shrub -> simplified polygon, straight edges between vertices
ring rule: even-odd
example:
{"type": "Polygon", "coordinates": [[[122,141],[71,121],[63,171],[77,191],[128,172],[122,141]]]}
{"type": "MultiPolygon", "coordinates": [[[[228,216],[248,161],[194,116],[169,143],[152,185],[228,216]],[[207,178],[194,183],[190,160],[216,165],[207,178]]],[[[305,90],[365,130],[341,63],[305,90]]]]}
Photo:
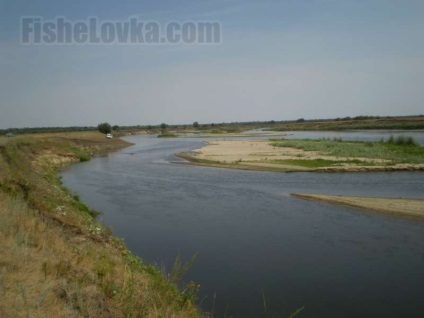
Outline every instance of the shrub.
{"type": "Polygon", "coordinates": [[[409,136],[405,136],[401,135],[402,136],[394,137],[393,135],[391,136],[390,136],[386,143],[390,144],[399,145],[420,146],[419,145],[419,144],[413,137],[409,136]]]}
{"type": "Polygon", "coordinates": [[[102,123],[97,126],[98,130],[102,133],[106,134],[111,133],[112,129],[111,125],[109,123],[105,122],[106,123],[102,123]]]}

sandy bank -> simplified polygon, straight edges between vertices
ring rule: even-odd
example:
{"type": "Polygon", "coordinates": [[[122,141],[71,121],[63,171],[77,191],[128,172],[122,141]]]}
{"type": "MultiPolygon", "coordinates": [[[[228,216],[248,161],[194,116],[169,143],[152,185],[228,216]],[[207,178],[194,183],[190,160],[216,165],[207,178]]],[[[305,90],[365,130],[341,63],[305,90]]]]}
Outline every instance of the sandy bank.
{"type": "Polygon", "coordinates": [[[418,217],[424,218],[424,199],[412,199],[390,198],[362,197],[340,196],[326,195],[293,193],[291,195],[298,198],[322,201],[330,203],[346,205],[370,210],[378,212],[398,215],[418,217]]]}
{"type": "Polygon", "coordinates": [[[185,153],[178,156],[188,160],[193,164],[210,166],[251,170],[288,171],[342,172],[388,171],[405,171],[424,170],[424,164],[404,164],[388,165],[387,160],[369,158],[353,157],[338,157],[320,154],[315,151],[308,151],[286,147],[275,147],[267,140],[233,140],[229,141],[210,141],[207,146],[193,151],[189,154],[185,153]],[[319,160],[338,162],[327,166],[313,167],[304,166],[293,163],[293,161],[300,160],[319,160]],[[362,162],[360,164],[352,164],[354,160],[362,162]]]}

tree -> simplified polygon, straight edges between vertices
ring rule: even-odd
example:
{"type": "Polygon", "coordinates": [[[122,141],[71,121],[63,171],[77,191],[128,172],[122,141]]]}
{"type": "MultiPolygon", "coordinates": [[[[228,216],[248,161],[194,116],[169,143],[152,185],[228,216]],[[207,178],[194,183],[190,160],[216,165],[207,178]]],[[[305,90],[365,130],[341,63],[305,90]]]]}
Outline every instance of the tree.
{"type": "Polygon", "coordinates": [[[164,123],[163,123],[160,125],[161,129],[166,129],[167,127],[168,126],[164,123]]]}
{"type": "Polygon", "coordinates": [[[97,126],[98,130],[102,133],[106,134],[111,133],[112,129],[111,125],[109,123],[105,122],[106,123],[102,123],[97,126]]]}
{"type": "Polygon", "coordinates": [[[199,124],[197,121],[193,123],[193,127],[195,128],[199,128],[199,124]]]}
{"type": "Polygon", "coordinates": [[[119,130],[119,126],[117,125],[115,125],[111,128],[115,131],[118,131],[119,130]]]}

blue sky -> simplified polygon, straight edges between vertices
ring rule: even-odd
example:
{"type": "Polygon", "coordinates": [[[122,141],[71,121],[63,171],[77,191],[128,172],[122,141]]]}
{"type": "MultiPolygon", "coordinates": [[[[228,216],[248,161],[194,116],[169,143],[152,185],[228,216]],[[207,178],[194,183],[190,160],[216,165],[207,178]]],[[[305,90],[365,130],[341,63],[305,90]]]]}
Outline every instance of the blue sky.
{"type": "Polygon", "coordinates": [[[157,124],[164,122],[171,124],[191,123],[197,120],[201,123],[309,118],[325,118],[364,115],[404,115],[424,113],[423,101],[424,97],[424,1],[364,0],[284,0],[280,1],[200,0],[159,1],[65,0],[0,0],[0,87],[1,103],[0,128],[15,127],[93,125],[105,121],[120,125],[157,124]],[[95,16],[104,21],[108,20],[119,21],[134,16],[164,24],[170,21],[219,21],[222,26],[223,43],[219,45],[42,45],[21,45],[19,19],[23,16],[40,16],[47,20],[62,16],[73,21],[95,16]]]}

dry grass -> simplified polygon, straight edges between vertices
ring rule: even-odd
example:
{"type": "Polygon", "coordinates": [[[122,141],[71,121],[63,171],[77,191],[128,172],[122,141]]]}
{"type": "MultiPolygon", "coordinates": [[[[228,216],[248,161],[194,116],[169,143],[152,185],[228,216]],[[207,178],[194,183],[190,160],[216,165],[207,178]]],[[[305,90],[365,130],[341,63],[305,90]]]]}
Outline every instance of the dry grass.
{"type": "Polygon", "coordinates": [[[0,145],[3,145],[7,142],[8,138],[3,136],[0,136],[0,145]]]}
{"type": "MultiPolygon", "coordinates": [[[[77,236],[72,238],[74,244],[69,245],[71,238],[65,227],[58,226],[52,221],[43,221],[30,209],[22,198],[12,199],[2,197],[0,212],[2,218],[1,237],[1,283],[2,301],[0,305],[0,316],[5,317],[27,317],[30,313],[32,317],[55,316],[71,317],[86,316],[115,316],[119,309],[108,304],[99,283],[92,257],[100,253],[92,242],[77,236]]],[[[113,281],[123,281],[123,277],[115,276],[113,281]]],[[[104,249],[101,253],[108,253],[104,249]]],[[[116,274],[111,272],[109,276],[116,274]]]]}
{"type": "MultiPolygon", "coordinates": [[[[63,187],[57,174],[57,165],[66,164],[88,157],[104,145],[108,150],[109,144],[103,144],[104,140],[84,140],[81,146],[73,132],[72,137],[51,136],[42,138],[18,137],[0,146],[0,247],[0,317],[184,317],[198,317],[199,313],[194,304],[195,291],[192,287],[189,293],[179,292],[174,282],[165,278],[157,268],[144,265],[140,259],[131,254],[122,242],[112,236],[110,231],[97,223],[93,217],[96,213],[63,187]]],[[[115,142],[114,147],[120,144],[115,142]]]]}

